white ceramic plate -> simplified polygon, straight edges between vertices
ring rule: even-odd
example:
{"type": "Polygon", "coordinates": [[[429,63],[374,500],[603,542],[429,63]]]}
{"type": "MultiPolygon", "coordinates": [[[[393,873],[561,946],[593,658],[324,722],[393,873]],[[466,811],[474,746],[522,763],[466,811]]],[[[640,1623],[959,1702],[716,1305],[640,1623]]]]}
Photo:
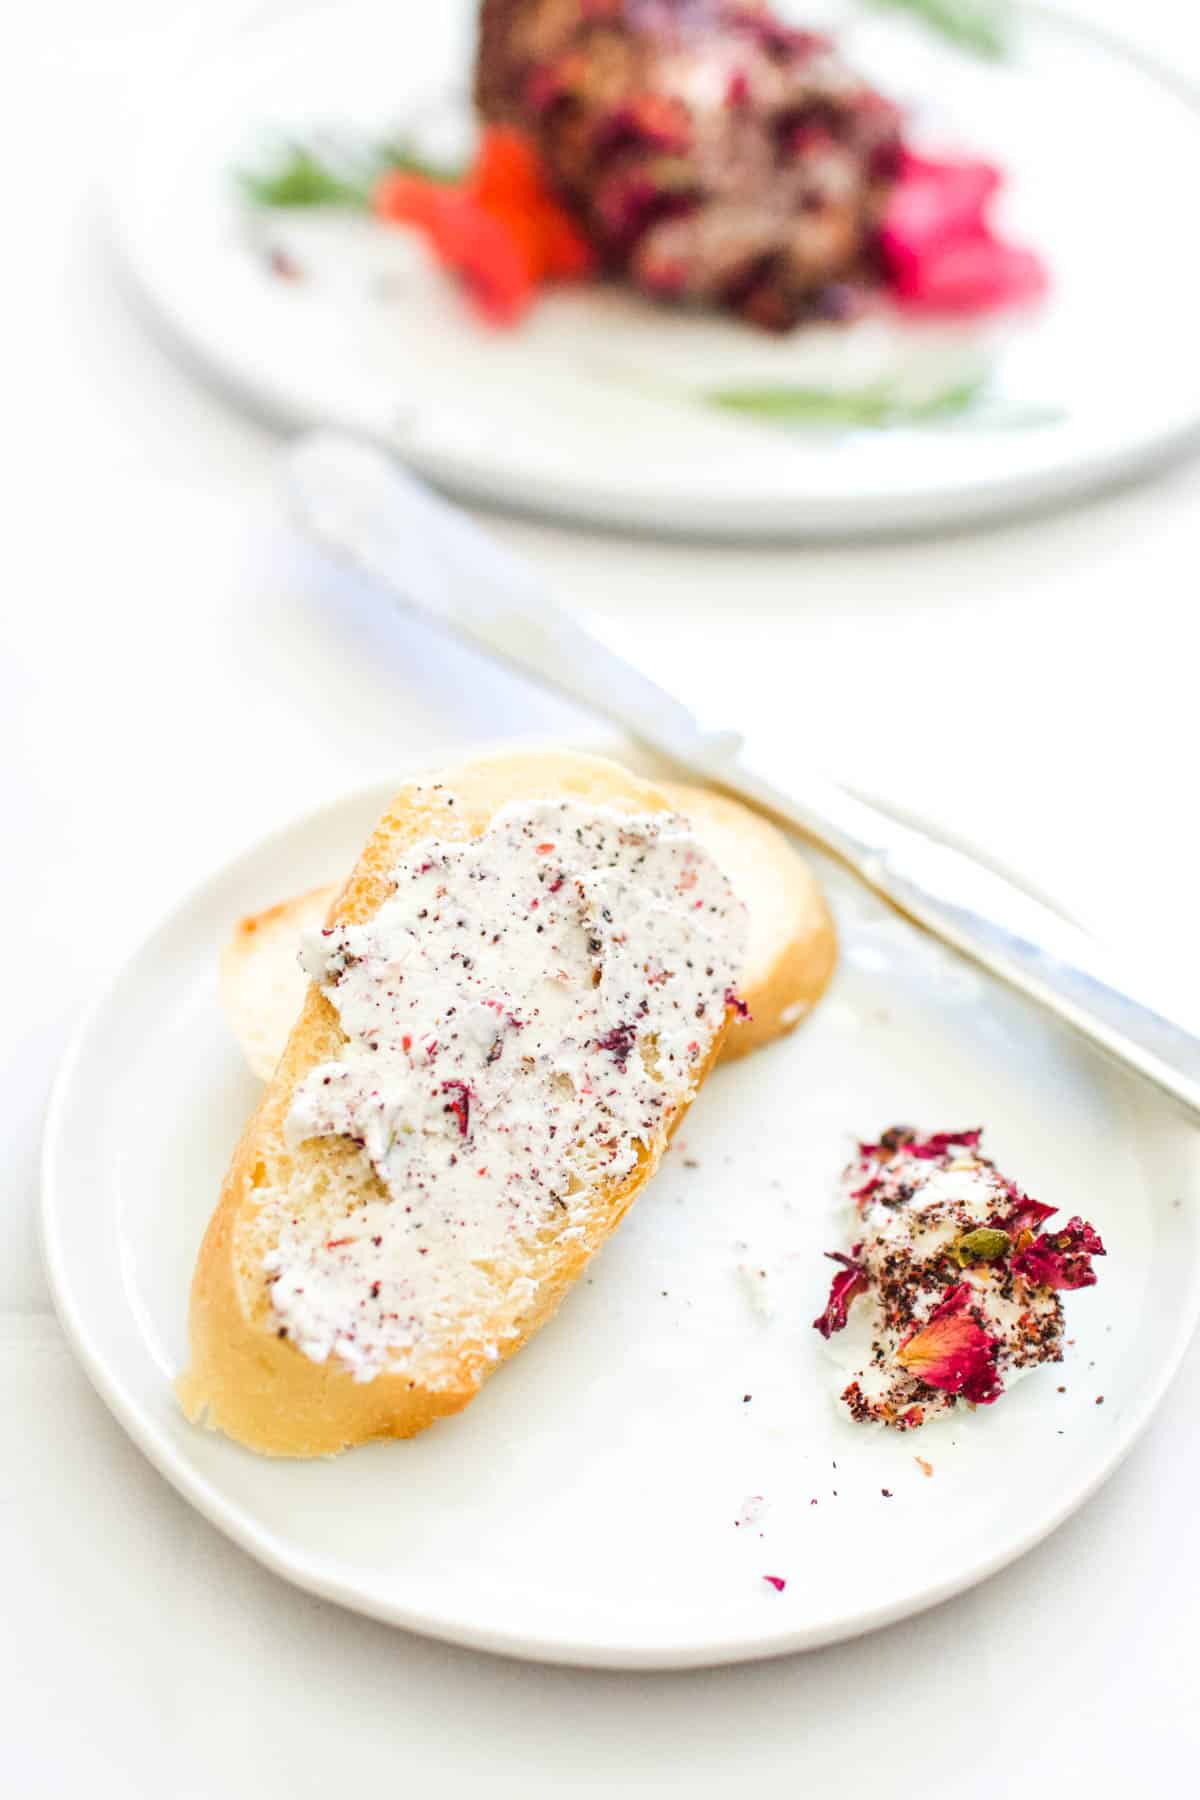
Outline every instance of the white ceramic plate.
{"type": "Polygon", "coordinates": [[[218,54],[168,79],[117,150],[108,182],[118,236],[137,281],[176,340],[243,402],[290,427],[337,422],[382,437],[429,477],[468,497],[589,521],[674,532],[807,535],[927,527],[1062,498],[1128,475],[1181,446],[1200,425],[1200,367],[1193,353],[1200,241],[1188,228],[1200,155],[1200,108],[1088,28],[1022,6],[1019,56],[1009,67],[970,59],[906,23],[860,12],[845,41],[850,57],[913,108],[916,140],[991,153],[1012,175],[1004,220],[1014,235],[1041,248],[1054,269],[1054,298],[1035,318],[998,328],[926,331],[881,323],[768,338],[730,321],[680,317],[613,290],[583,289],[545,299],[518,332],[496,333],[477,323],[408,233],[309,215],[249,216],[239,205],[232,172],[288,134],[323,126],[376,135],[464,90],[470,61],[475,0],[412,8],[374,0],[300,6],[229,40],[218,54]],[[912,364],[937,383],[993,363],[999,425],[965,422],[902,430],[813,433],[728,417],[693,399],[695,389],[751,383],[854,384],[912,364]],[[305,275],[292,283],[270,274],[269,251],[285,249],[305,275]]]}
{"type": "Polygon", "coordinates": [[[656,1180],[561,1313],[464,1413],[410,1442],[375,1445],[320,1463],[270,1463],[184,1421],[170,1389],[185,1353],[187,1294],[195,1255],[235,1139],[259,1092],[233,1045],[217,1003],[216,952],[238,915],[346,871],[389,794],[376,788],[303,819],[236,861],[175,907],[83,1024],[58,1079],[47,1122],[42,1219],[48,1270],[63,1324],[99,1391],[148,1457],[216,1526],[290,1581],[371,1615],[440,1637],[533,1658],[616,1667],[679,1667],[754,1658],[821,1644],[895,1620],[971,1585],[1033,1545],[1082,1502],[1127,1451],[1174,1372],[1200,1310],[1200,1181],[1196,1137],[1162,1104],[1109,1071],[1052,1025],[924,939],[827,866],[843,944],[841,971],[819,1013],[789,1040],[713,1075],[656,1180]],[[836,1375],[811,1324],[829,1285],[823,1250],[840,1247],[832,1191],[853,1139],[902,1119],[935,1129],[986,1124],[988,1149],[1030,1192],[1095,1221],[1110,1249],[1097,1288],[1067,1297],[1070,1344],[1062,1370],[1040,1371],[998,1404],[903,1437],[855,1428],[835,1408],[836,1375]],[[750,1495],[764,1498],[759,1523],[736,1525],[750,1495]]]}

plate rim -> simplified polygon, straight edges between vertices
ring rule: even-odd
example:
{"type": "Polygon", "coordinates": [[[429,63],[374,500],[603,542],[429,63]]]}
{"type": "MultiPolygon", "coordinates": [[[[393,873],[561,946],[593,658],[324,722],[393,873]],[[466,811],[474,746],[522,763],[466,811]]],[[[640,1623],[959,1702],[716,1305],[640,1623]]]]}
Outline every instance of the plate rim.
{"type": "MultiPolygon", "coordinates": [[[[784,543],[874,540],[925,534],[1039,514],[1149,478],[1200,448],[1200,390],[1182,415],[1157,422],[1148,414],[1130,436],[1079,446],[1045,466],[1038,456],[960,484],[944,479],[927,489],[825,496],[784,489],[723,502],[711,493],[660,495],[539,481],[537,492],[472,451],[411,441],[354,416],[352,406],[320,414],[270,376],[257,378],[211,334],[200,332],[155,274],[155,260],[146,253],[144,229],[122,176],[160,114],[146,101],[133,107],[112,138],[114,152],[100,186],[100,211],[117,266],[135,309],[181,364],[250,417],[288,434],[332,424],[370,436],[432,483],[462,500],[521,516],[669,540],[784,543]]],[[[1112,29],[1041,0],[1013,0],[1014,10],[1045,28],[1088,43],[1094,52],[1136,70],[1187,109],[1200,132],[1200,92],[1156,56],[1112,29]]],[[[212,67],[239,39],[280,29],[279,15],[257,18],[252,9],[197,43],[187,36],[164,61],[186,80],[212,67]]],[[[333,0],[307,0],[297,13],[308,17],[332,7],[333,0]]]]}
{"type": "Polygon", "coordinates": [[[97,1393],[147,1460],[184,1499],[237,1546],[291,1585],[376,1620],[427,1637],[521,1660],[576,1667],[637,1671],[697,1669],[765,1660],[852,1639],[928,1610],[986,1580],[1036,1547],[1092,1497],[1132,1451],[1175,1379],[1200,1321],[1200,1253],[1195,1256],[1169,1349],[1155,1378],[1125,1410],[1123,1428],[1089,1479],[1027,1528],[974,1564],[920,1590],[855,1612],[825,1626],[787,1626],[770,1633],[699,1644],[693,1640],[648,1646],[547,1637],[474,1624],[469,1619],[380,1599],[321,1557],[289,1547],[287,1537],[258,1525],[208,1477],[191,1465],[139,1406],[92,1337],[61,1234],[58,1164],[74,1081],[98,1023],[155,938],[250,860],[349,808],[386,801],[388,786],[411,772],[442,766],[448,758],[565,743],[600,754],[630,753],[630,740],[592,733],[552,740],[546,736],[496,740],[400,755],[395,775],[365,781],[294,813],[280,826],[244,842],[199,880],[191,882],[138,936],[80,1014],[56,1071],[47,1104],[41,1144],[38,1218],[41,1253],[54,1308],[68,1343],[97,1393]]]}

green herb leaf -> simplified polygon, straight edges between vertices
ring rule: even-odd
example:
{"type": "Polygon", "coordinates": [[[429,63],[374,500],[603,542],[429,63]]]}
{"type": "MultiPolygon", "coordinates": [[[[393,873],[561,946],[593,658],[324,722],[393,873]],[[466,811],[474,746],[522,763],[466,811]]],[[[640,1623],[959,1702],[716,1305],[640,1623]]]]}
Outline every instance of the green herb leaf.
{"type": "Polygon", "coordinates": [[[431,180],[449,183],[459,178],[461,170],[427,159],[406,138],[398,137],[350,148],[335,145],[323,150],[310,143],[294,140],[282,146],[273,159],[257,170],[240,170],[237,181],[249,203],[262,208],[304,208],[334,206],[362,210],[369,207],[372,191],[382,174],[398,171],[416,174],[431,180]]]}
{"type": "Polygon", "coordinates": [[[920,396],[907,393],[894,382],[880,381],[855,388],[823,388],[790,384],[719,388],[706,391],[700,396],[706,403],[724,411],[737,413],[776,423],[796,425],[837,425],[876,429],[953,418],[969,412],[980,400],[987,385],[985,377],[960,382],[920,396]]]}
{"type": "Polygon", "coordinates": [[[873,6],[907,13],[930,29],[964,49],[993,60],[1004,59],[1010,52],[1010,8],[1007,0],[868,0],[873,6]]]}
{"type": "Polygon", "coordinates": [[[981,1227],[963,1235],[952,1244],[951,1253],[962,1268],[974,1263],[995,1261],[1006,1255],[1011,1247],[1011,1238],[1007,1232],[998,1228],[981,1227]]]}
{"type": "Polygon", "coordinates": [[[291,208],[336,205],[358,207],[367,205],[368,191],[361,182],[345,178],[301,144],[292,144],[282,151],[271,165],[259,171],[241,171],[238,178],[244,194],[256,206],[275,208],[291,208]]]}
{"type": "Polygon", "coordinates": [[[989,431],[1038,428],[1059,423],[1065,415],[1061,407],[1005,401],[992,394],[990,370],[933,387],[911,370],[858,387],[771,384],[724,387],[694,392],[690,398],[722,411],[787,428],[879,430],[944,425],[948,428],[989,431]]]}

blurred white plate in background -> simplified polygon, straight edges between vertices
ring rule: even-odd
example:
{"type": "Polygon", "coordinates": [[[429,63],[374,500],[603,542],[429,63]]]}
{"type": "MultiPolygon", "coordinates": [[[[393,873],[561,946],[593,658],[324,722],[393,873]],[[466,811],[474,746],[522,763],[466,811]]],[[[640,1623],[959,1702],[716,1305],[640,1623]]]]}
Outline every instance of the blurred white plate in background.
{"type": "Polygon", "coordinates": [[[931,527],[1070,496],[1132,473],[1179,447],[1200,425],[1200,365],[1194,355],[1194,296],[1200,289],[1200,239],[1189,227],[1200,160],[1200,111],[1165,81],[1080,25],[1022,6],[1017,56],[1007,65],[973,59],[907,23],[865,14],[843,40],[848,56],[913,110],[913,139],[993,156],[1012,176],[1002,216],[1011,235],[1040,249],[1053,270],[1053,298],[1037,315],[982,327],[923,329],[880,321],[769,338],[731,321],[675,315],[618,290],[587,288],[547,296],[514,333],[481,326],[410,235],[356,219],[246,212],[233,174],[286,136],[325,127],[375,137],[434,106],[466,142],[475,0],[419,8],[349,0],[301,7],[232,36],[220,51],[164,81],[123,137],[107,183],[118,238],[138,284],[178,344],[244,404],[288,427],[335,421],[384,438],[424,474],[466,497],[584,521],[681,533],[811,535],[931,527]],[[732,418],[692,399],[695,389],[742,383],[861,384],[900,365],[934,372],[935,384],[993,366],[997,417],[882,431],[814,431],[732,418]],[[271,274],[271,251],[285,250],[303,278],[271,274]]]}
{"type": "Polygon", "coordinates": [[[831,865],[822,864],[842,933],[842,964],[826,1002],[790,1039],[714,1073],[649,1190],[552,1322],[467,1410],[408,1443],[377,1444],[317,1463],[269,1462],[184,1421],[170,1389],[186,1353],[186,1303],[194,1259],[235,1141],[259,1093],[224,1023],[217,996],[216,953],[238,916],[345,872],[392,790],[371,788],[299,820],[234,862],[171,910],[81,1027],[57,1082],[47,1121],[42,1214],[48,1274],[64,1327],[92,1380],[131,1436],[175,1487],[236,1542],[296,1584],[396,1625],[511,1655],[609,1667],[670,1668],[752,1659],[833,1641],[905,1616],[978,1582],[1042,1539],[1109,1475],[1149,1418],[1185,1350],[1200,1309],[1200,1180],[1194,1131],[1155,1096],[1112,1072],[1048,1021],[900,921],[831,865]],[[1094,1220],[1108,1247],[1097,1288],[1066,1296],[1069,1344],[1063,1366],[1037,1372],[996,1405],[903,1436],[856,1428],[834,1405],[840,1379],[811,1323],[829,1289],[824,1250],[843,1247],[833,1192],[854,1140],[900,1120],[932,1129],[987,1126],[986,1149],[1031,1194],[1094,1220]]]}

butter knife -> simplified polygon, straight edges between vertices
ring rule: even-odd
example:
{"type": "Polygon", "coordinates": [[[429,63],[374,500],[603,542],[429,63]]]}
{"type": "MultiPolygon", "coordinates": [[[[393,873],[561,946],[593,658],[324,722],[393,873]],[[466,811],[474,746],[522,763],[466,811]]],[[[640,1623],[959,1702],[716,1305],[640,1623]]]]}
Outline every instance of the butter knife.
{"type": "Polygon", "coordinates": [[[828,850],[896,910],[1046,1009],[1115,1060],[1200,1116],[1200,1036],[1178,1015],[1176,998],[1131,958],[1097,940],[961,849],[872,806],[802,766],[775,771],[749,763],[737,731],[706,729],[684,703],[586,632],[545,591],[536,573],[372,444],[323,431],[301,440],[288,454],[290,492],[298,521],[322,545],[366,574],[393,600],[414,609],[489,654],[605,717],[691,774],[736,794],[828,850]]]}

